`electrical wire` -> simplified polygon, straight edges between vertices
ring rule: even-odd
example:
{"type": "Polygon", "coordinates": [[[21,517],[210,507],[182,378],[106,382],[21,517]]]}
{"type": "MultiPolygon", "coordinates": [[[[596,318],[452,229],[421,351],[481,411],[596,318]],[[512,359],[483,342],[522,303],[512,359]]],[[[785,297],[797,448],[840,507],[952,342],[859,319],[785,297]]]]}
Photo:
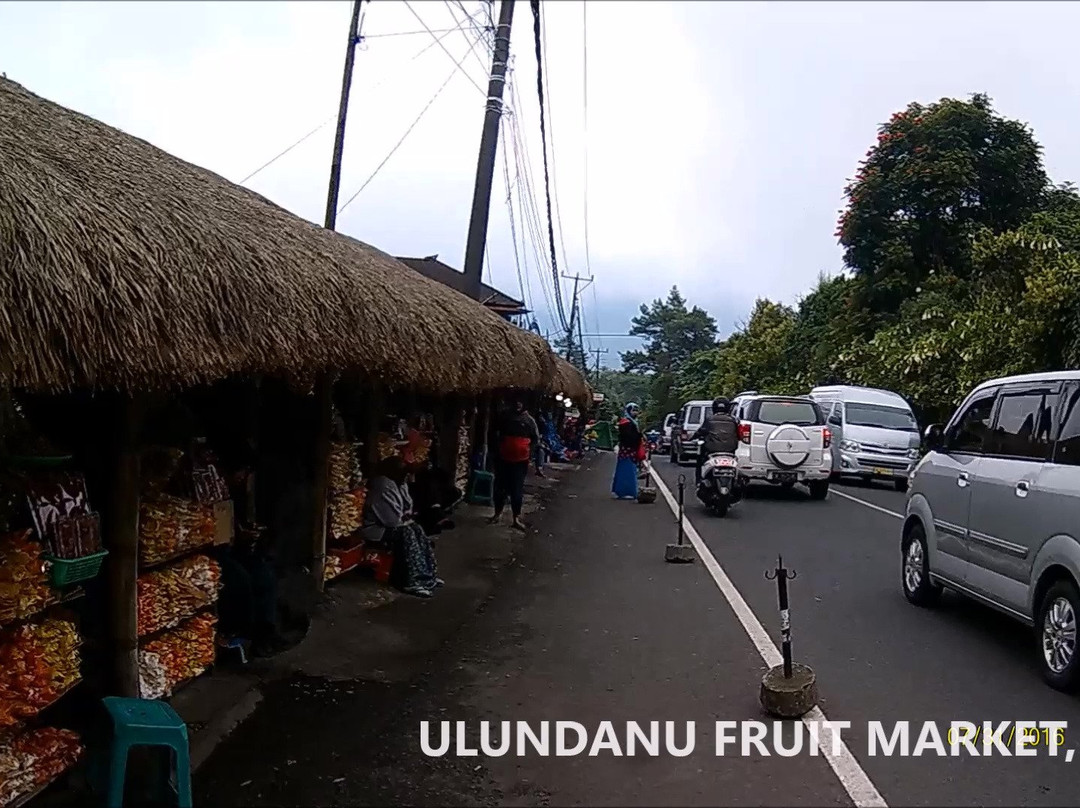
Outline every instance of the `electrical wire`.
{"type": "MultiPolygon", "coordinates": [[[[559,196],[557,180],[559,175],[556,157],[556,143],[550,97],[550,86],[549,77],[545,75],[545,84],[546,90],[545,97],[551,156],[551,168],[555,215],[564,268],[568,268],[570,264],[565,245],[565,231],[561,218],[561,207],[559,203],[559,196]]],[[[542,25],[542,44],[544,61],[549,65],[546,34],[546,18],[542,25]]]]}
{"type": "Polygon", "coordinates": [[[364,191],[406,139],[448,85],[460,68],[461,63],[472,53],[479,39],[475,39],[469,49],[455,62],[454,67],[446,79],[412,122],[401,137],[362,185],[338,210],[338,215],[364,191]]]}
{"type": "MultiPolygon", "coordinates": [[[[479,26],[471,16],[466,13],[466,20],[459,21],[450,0],[443,0],[448,12],[461,29],[463,35],[468,39],[468,34],[462,26],[467,22],[471,22],[471,28],[479,36],[483,38],[484,34],[484,29],[479,26]]],[[[474,53],[475,59],[486,76],[489,72],[489,67],[485,65],[480,55],[474,53]]],[[[493,52],[493,48],[484,37],[486,49],[491,56],[493,52]]],[[[460,2],[456,3],[464,12],[464,8],[460,2]]]]}
{"type": "Polygon", "coordinates": [[[540,129],[541,133],[548,226],[548,233],[556,302],[561,324],[568,330],[562,298],[556,253],[551,193],[549,162],[547,155],[547,134],[544,110],[544,90],[540,11],[540,0],[530,0],[534,23],[534,42],[537,65],[537,88],[540,111],[540,129]]]}
{"type": "Polygon", "coordinates": [[[519,254],[515,219],[512,201],[513,190],[511,184],[509,173],[509,159],[506,144],[506,132],[500,140],[501,145],[503,174],[506,191],[505,203],[507,207],[509,224],[514,252],[515,265],[521,298],[529,309],[533,309],[531,298],[531,290],[528,285],[527,276],[523,276],[519,254]]]}
{"type": "MultiPolygon", "coordinates": [[[[583,128],[584,169],[583,173],[584,185],[584,239],[586,270],[593,281],[592,286],[593,305],[592,310],[595,333],[600,333],[598,313],[599,309],[595,279],[591,267],[591,261],[589,235],[589,157],[588,116],[588,55],[587,0],[583,0],[583,128]]],[[[602,338],[599,342],[600,349],[604,348],[602,338]]]]}
{"type": "MultiPolygon", "coordinates": [[[[403,0],[405,6],[429,33],[439,46],[447,55],[453,61],[454,57],[441,41],[419,15],[407,0],[403,0]]],[[[455,68],[461,71],[469,80],[477,90],[481,92],[486,99],[488,94],[457,62],[455,68]]]]}
{"type": "MultiPolygon", "coordinates": [[[[242,185],[250,180],[322,129],[337,119],[336,111],[308,133],[282,151],[237,183],[242,185]]],[[[458,27],[444,31],[435,41],[429,43],[402,64],[403,67],[410,64],[451,34],[463,29],[460,24],[458,27]]],[[[374,92],[400,74],[396,71],[392,71],[385,74],[382,80],[378,82],[371,88],[370,92],[374,92]]],[[[364,38],[372,37],[366,34],[364,38]]]]}

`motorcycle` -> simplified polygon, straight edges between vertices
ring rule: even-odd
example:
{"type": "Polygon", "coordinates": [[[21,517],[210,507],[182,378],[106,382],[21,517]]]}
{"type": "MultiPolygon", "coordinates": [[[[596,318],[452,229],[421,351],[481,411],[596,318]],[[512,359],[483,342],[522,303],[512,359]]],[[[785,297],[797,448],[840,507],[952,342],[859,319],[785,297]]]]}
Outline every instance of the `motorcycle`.
{"type": "Polygon", "coordinates": [[[743,495],[743,483],[739,477],[736,459],[733,454],[713,453],[707,458],[702,467],[701,480],[697,487],[696,495],[711,513],[721,517],[725,515],[731,506],[740,501],[743,495]]]}

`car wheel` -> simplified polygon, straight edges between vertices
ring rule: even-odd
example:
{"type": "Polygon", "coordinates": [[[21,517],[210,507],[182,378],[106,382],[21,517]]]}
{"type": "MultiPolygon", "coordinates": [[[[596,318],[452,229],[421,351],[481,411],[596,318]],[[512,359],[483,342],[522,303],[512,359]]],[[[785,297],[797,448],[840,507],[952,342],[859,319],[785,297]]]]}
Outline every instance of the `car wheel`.
{"type": "Polygon", "coordinates": [[[907,532],[903,545],[902,583],[905,596],[909,602],[921,606],[931,606],[940,598],[942,587],[931,580],[929,574],[928,552],[924,529],[921,524],[915,522],[907,532]]]}
{"type": "Polygon", "coordinates": [[[894,485],[896,490],[901,493],[906,493],[908,490],[908,481],[905,479],[901,480],[895,480],[894,485]]]}
{"type": "Polygon", "coordinates": [[[816,500],[825,500],[828,494],[830,484],[828,480],[814,480],[807,483],[809,490],[811,499],[816,500]]]}
{"type": "Polygon", "coordinates": [[[1068,580],[1059,580],[1050,587],[1040,605],[1036,625],[1037,631],[1039,658],[1044,679],[1053,688],[1064,691],[1075,691],[1080,684],[1080,664],[1077,651],[1078,621],[1080,614],[1080,595],[1075,584],[1068,580]]]}

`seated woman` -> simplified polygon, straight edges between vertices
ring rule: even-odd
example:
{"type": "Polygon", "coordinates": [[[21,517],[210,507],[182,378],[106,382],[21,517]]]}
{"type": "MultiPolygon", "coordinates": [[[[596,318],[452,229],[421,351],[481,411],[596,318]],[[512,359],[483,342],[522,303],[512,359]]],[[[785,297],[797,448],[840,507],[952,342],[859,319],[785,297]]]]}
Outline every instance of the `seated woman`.
{"type": "Polygon", "coordinates": [[[361,535],[366,542],[383,544],[389,548],[394,558],[391,574],[391,583],[406,593],[421,597],[431,597],[435,588],[443,585],[443,580],[437,577],[437,567],[430,539],[419,524],[413,520],[413,504],[406,481],[407,470],[400,456],[392,455],[380,464],[379,471],[370,484],[364,507],[361,535]]]}

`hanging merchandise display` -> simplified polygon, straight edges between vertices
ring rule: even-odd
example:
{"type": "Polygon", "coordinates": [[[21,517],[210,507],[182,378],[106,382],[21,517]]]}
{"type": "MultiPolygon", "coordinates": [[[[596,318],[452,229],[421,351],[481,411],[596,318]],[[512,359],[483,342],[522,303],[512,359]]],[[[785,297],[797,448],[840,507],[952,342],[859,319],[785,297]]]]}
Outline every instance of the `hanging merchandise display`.
{"type": "Polygon", "coordinates": [[[79,650],[81,639],[73,623],[67,620],[49,619],[40,623],[26,624],[5,631],[0,637],[0,728],[11,727],[33,716],[54,702],[81,680],[79,650]]]}
{"type": "Polygon", "coordinates": [[[142,637],[177,626],[184,620],[216,603],[221,586],[221,567],[215,560],[205,555],[196,555],[182,559],[173,566],[148,572],[137,579],[138,605],[138,635],[142,637]]]}
{"type": "Polygon", "coordinates": [[[469,423],[463,411],[457,431],[457,449],[455,467],[455,486],[462,491],[466,491],[471,471],[470,459],[471,455],[471,439],[469,423]]]}
{"type": "Polygon", "coordinates": [[[160,494],[152,501],[144,502],[140,506],[139,543],[139,562],[145,566],[159,564],[195,551],[207,548],[215,542],[215,519],[213,506],[166,494],[160,494]]]}
{"type": "Polygon", "coordinates": [[[68,730],[44,727],[26,730],[16,735],[0,740],[0,806],[11,805],[24,800],[51,782],[74,765],[82,754],[83,748],[78,735],[68,730]]]}
{"type": "Polygon", "coordinates": [[[42,559],[42,545],[33,538],[32,530],[27,529],[0,536],[0,625],[32,617],[57,601],[56,591],[49,584],[47,565],[42,559]]]}
{"type": "Polygon", "coordinates": [[[175,628],[141,644],[139,652],[139,675],[140,697],[146,699],[158,699],[171,696],[178,686],[206,672],[215,662],[216,616],[203,613],[188,619],[175,628]]]}
{"type": "Polygon", "coordinates": [[[327,553],[324,569],[324,580],[330,580],[356,567],[358,562],[362,543],[356,535],[361,528],[366,491],[359,461],[360,443],[335,442],[331,444],[329,463],[329,487],[327,553]]]}

